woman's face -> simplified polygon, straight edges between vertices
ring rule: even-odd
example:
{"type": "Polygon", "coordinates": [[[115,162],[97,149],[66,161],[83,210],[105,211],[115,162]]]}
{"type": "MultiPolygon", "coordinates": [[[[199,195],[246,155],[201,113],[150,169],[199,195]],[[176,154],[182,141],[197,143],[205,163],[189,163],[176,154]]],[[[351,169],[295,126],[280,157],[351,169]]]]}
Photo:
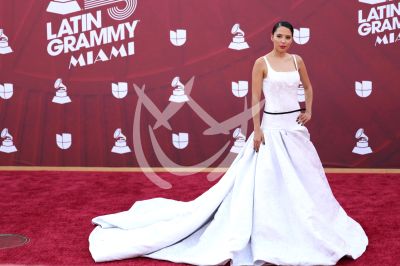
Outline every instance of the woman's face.
{"type": "Polygon", "coordinates": [[[293,37],[291,32],[290,29],[283,26],[280,26],[271,37],[274,47],[274,49],[280,52],[287,52],[287,51],[290,47],[293,41],[293,37]]]}

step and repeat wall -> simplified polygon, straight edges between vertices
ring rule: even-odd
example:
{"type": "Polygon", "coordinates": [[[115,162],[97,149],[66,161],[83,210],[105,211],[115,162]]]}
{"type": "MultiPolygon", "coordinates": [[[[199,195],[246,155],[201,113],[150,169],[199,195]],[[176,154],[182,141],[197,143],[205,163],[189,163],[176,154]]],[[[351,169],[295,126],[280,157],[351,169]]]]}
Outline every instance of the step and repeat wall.
{"type": "MultiPolygon", "coordinates": [[[[0,166],[7,166],[186,167],[228,167],[253,130],[250,107],[251,101],[251,71],[255,60],[273,49],[270,38],[272,26],[279,20],[289,20],[295,27],[294,42],[290,52],[302,56],[307,66],[314,90],[313,117],[306,127],[325,167],[400,168],[399,140],[400,56],[400,2],[380,0],[339,1],[313,0],[303,1],[229,0],[0,0],[0,166]]],[[[300,86],[298,90],[299,103],[304,107],[304,89],[300,86]]]]}

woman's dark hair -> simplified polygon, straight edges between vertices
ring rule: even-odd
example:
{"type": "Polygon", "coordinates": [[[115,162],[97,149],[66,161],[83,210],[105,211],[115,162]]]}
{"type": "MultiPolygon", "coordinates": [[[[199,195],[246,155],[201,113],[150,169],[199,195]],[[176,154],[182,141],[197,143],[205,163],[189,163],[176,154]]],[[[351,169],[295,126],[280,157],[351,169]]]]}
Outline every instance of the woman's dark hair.
{"type": "Polygon", "coordinates": [[[274,26],[272,30],[272,34],[274,34],[278,28],[282,26],[288,28],[291,32],[293,37],[294,29],[291,23],[290,23],[286,21],[280,21],[278,22],[274,25],[274,26]]]}

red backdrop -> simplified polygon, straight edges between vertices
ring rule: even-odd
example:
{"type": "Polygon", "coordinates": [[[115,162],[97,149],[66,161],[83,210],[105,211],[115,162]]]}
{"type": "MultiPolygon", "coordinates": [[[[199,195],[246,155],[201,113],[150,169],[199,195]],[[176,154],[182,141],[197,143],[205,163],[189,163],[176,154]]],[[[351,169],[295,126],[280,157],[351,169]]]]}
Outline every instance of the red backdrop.
{"type": "MultiPolygon", "coordinates": [[[[372,21],[394,21],[400,17],[397,13],[374,14],[378,6],[400,7],[399,0],[376,4],[369,4],[356,1],[328,1],[322,0],[298,1],[178,0],[159,1],[151,0],[138,0],[133,14],[122,20],[116,20],[107,14],[107,9],[113,6],[123,9],[126,3],[120,2],[86,10],[84,0],[77,2],[82,10],[64,15],[46,11],[50,1],[24,0],[4,1],[0,3],[0,27],[8,38],[8,45],[14,52],[0,54],[0,84],[5,88],[5,83],[13,84],[12,97],[6,96],[7,89],[3,89],[4,97],[0,98],[0,130],[7,128],[17,151],[9,153],[0,152],[0,165],[59,166],[147,166],[137,159],[144,156],[149,166],[190,166],[199,164],[205,166],[227,166],[233,155],[229,151],[234,142],[232,132],[243,123],[242,129],[247,137],[252,130],[252,121],[245,117],[238,117],[236,125],[229,128],[229,132],[208,135],[203,132],[210,127],[205,121],[222,122],[242,112],[251,101],[251,70],[255,59],[271,51],[270,32],[274,22],[283,19],[292,22],[296,29],[306,28],[310,29],[310,37],[304,45],[294,43],[291,52],[302,56],[307,66],[314,90],[313,119],[307,126],[324,166],[333,167],[371,167],[400,168],[399,141],[399,90],[400,86],[399,41],[390,43],[390,34],[398,37],[400,30],[394,27],[362,36],[358,31],[366,31],[372,21]],[[138,20],[133,37],[111,43],[53,56],[48,53],[47,24],[51,22],[53,34],[57,32],[63,20],[70,20],[77,16],[90,13],[94,16],[101,10],[102,28],[113,27],[138,20]],[[190,100],[192,105],[186,103],[167,121],[171,127],[155,127],[157,119],[167,106],[173,89],[171,82],[178,75],[188,95],[191,83],[190,100]],[[134,54],[91,65],[69,67],[71,58],[92,51],[96,55],[102,48],[108,55],[113,47],[127,46],[129,42],[134,42],[134,54]],[[238,22],[250,49],[236,50],[228,48],[233,36],[230,29],[238,22]],[[112,135],[117,128],[121,128],[131,152],[123,154],[111,153],[115,140],[112,135]],[[359,128],[363,128],[372,152],[363,155],[352,152],[358,141],[354,136],[359,128]],[[59,104],[52,102],[56,92],[54,84],[59,77],[66,86],[71,103],[59,104]],[[249,81],[249,93],[242,99],[232,94],[232,81],[249,81]],[[174,148],[171,133],[189,132],[189,145],[183,149],[174,148]],[[372,93],[367,97],[359,97],[354,89],[357,81],[372,81],[372,93]],[[181,46],[174,46],[170,40],[170,30],[186,29],[186,42],[181,46]],[[112,83],[128,82],[128,95],[121,99],[114,97],[111,90],[112,83]],[[56,144],[56,134],[69,133],[73,136],[71,148],[62,150],[56,144]],[[144,89],[144,94],[155,108],[141,106],[134,84],[144,89]],[[153,130],[155,139],[169,160],[159,158],[160,152],[155,149],[149,128],[153,130]],[[388,39],[387,45],[376,40],[386,35],[388,39]],[[199,114],[194,104],[206,112],[199,114]]],[[[81,31],[70,36],[79,36],[81,31]]]]}

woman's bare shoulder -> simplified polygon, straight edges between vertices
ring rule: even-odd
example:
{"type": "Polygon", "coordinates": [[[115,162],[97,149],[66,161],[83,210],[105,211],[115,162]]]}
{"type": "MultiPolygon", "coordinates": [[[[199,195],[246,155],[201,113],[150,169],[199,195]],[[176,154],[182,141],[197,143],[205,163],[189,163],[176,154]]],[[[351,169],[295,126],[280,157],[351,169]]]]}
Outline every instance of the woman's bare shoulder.
{"type": "Polygon", "coordinates": [[[296,54],[293,54],[291,55],[295,56],[296,59],[299,64],[300,64],[304,63],[303,59],[300,55],[296,54]]]}
{"type": "Polygon", "coordinates": [[[260,69],[264,69],[265,62],[263,58],[263,56],[262,56],[258,58],[257,58],[254,63],[254,68],[262,70],[260,69]]]}
{"type": "Polygon", "coordinates": [[[262,56],[258,57],[255,61],[255,64],[263,64],[264,62],[264,56],[262,56]]]}

